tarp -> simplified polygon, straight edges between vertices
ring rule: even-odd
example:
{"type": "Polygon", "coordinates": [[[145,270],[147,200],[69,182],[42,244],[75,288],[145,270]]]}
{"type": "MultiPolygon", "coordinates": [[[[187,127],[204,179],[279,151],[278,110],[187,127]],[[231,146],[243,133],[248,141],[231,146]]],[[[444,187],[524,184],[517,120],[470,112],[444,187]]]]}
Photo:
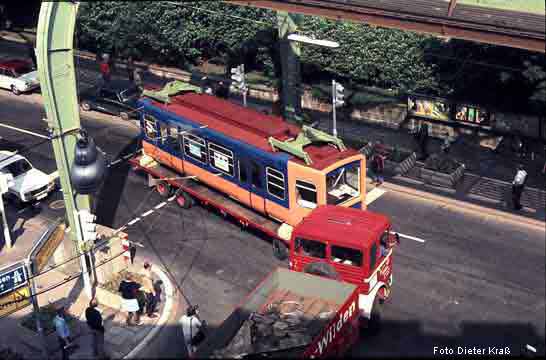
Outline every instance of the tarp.
{"type": "Polygon", "coordinates": [[[185,92],[190,91],[200,93],[202,92],[201,87],[177,80],[175,80],[168,83],[160,90],[149,90],[145,89],[142,94],[142,95],[164,103],[170,103],[170,97],[185,92]]]}

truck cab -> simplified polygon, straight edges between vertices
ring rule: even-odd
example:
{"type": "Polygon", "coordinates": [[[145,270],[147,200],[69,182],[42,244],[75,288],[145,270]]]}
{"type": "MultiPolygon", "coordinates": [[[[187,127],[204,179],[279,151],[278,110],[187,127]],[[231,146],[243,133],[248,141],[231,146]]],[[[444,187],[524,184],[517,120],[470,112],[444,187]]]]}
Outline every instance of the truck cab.
{"type": "Polygon", "coordinates": [[[290,244],[290,259],[289,264],[291,270],[318,275],[357,285],[359,290],[359,307],[362,317],[367,320],[374,318],[379,312],[380,305],[389,298],[393,279],[392,272],[392,259],[393,247],[399,240],[398,235],[391,232],[391,222],[386,216],[365,210],[326,205],[317,208],[296,227],[292,233],[290,244]]]}

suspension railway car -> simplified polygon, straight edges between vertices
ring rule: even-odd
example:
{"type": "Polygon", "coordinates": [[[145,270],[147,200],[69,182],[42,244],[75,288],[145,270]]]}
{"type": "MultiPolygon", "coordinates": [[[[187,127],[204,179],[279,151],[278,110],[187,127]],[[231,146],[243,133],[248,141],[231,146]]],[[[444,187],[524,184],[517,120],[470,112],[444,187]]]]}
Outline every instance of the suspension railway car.
{"type": "MultiPolygon", "coordinates": [[[[215,194],[215,200],[200,199],[206,203],[214,203],[222,212],[226,211],[241,219],[237,212],[254,213],[262,220],[250,221],[264,225],[267,218],[272,225],[264,226],[267,233],[274,233],[278,238],[288,241],[292,229],[318,205],[326,204],[365,209],[365,157],[356,150],[346,148],[340,139],[307,126],[299,127],[288,123],[279,117],[267,115],[210,95],[193,92],[186,92],[161,101],[144,95],[139,101],[143,156],[138,159],[139,163],[145,158],[161,165],[163,172],[147,172],[159,179],[164,178],[170,181],[159,183],[158,192],[167,194],[166,188],[170,184],[197,198],[201,197],[195,186],[207,187],[206,193],[215,194]],[[193,178],[191,185],[186,180],[178,181],[182,175],[193,178]]],[[[180,197],[183,202],[190,197],[180,197]]]]}

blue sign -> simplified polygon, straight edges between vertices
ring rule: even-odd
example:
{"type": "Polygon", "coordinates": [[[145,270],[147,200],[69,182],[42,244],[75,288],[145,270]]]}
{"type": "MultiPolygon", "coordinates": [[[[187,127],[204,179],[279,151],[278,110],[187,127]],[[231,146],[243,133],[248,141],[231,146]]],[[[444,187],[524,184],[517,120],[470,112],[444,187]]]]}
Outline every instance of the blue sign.
{"type": "Polygon", "coordinates": [[[7,270],[0,272],[0,295],[10,292],[22,286],[26,285],[28,280],[24,264],[17,267],[7,270]]]}

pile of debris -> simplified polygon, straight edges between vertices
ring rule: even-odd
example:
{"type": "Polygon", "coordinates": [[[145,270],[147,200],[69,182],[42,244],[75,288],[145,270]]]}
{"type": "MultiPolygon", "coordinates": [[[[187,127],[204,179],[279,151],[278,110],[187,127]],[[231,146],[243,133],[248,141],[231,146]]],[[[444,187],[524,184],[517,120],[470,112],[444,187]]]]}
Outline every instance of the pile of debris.
{"type": "Polygon", "coordinates": [[[261,311],[251,313],[227,347],[214,353],[213,357],[222,357],[241,358],[248,355],[264,354],[308,346],[326,323],[330,321],[335,314],[336,306],[318,298],[300,297],[292,293],[285,293],[282,298],[274,301],[268,301],[266,306],[261,311]]]}

